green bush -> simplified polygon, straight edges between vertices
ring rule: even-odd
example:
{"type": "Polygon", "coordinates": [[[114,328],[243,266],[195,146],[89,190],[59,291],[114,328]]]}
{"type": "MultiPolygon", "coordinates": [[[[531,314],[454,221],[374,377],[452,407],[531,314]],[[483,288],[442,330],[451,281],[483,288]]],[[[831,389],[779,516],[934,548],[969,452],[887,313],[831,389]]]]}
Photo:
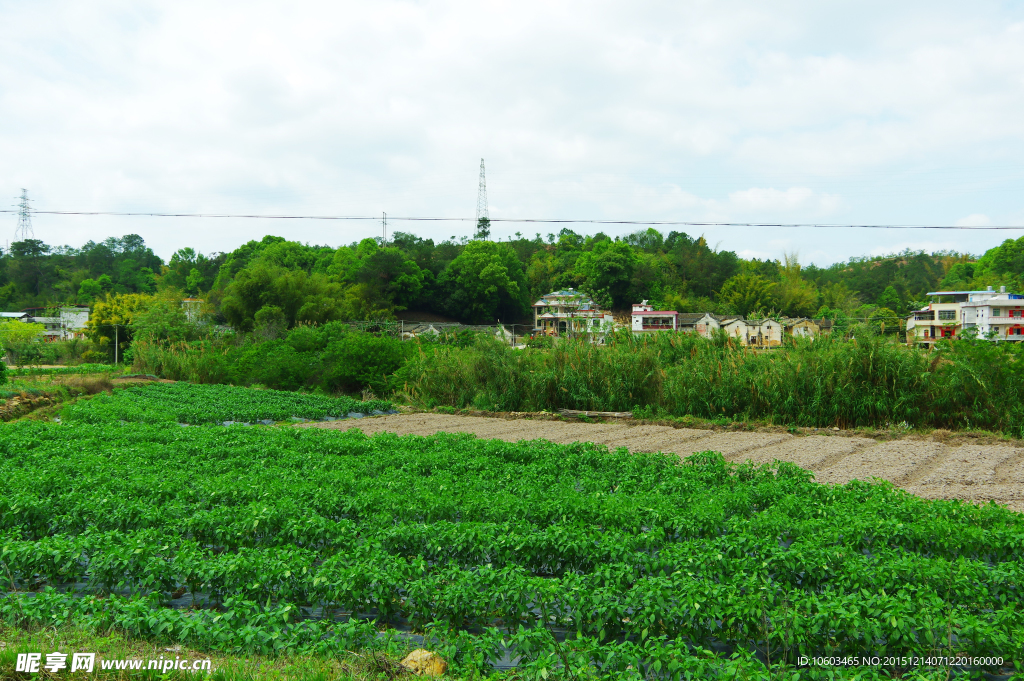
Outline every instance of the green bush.
{"type": "Polygon", "coordinates": [[[324,373],[321,380],[324,387],[333,391],[351,392],[368,388],[379,394],[384,394],[394,387],[393,375],[404,363],[410,346],[395,338],[364,333],[350,333],[330,343],[323,354],[324,373]]]}
{"type": "Polygon", "coordinates": [[[403,364],[413,347],[394,338],[353,330],[343,324],[332,323],[321,326],[298,326],[281,339],[266,340],[254,335],[240,345],[206,340],[186,343],[164,343],[140,340],[133,344],[133,370],[196,383],[230,383],[238,385],[261,385],[281,390],[318,389],[330,392],[357,392],[368,388],[381,395],[390,392],[394,385],[394,374],[403,364]]]}

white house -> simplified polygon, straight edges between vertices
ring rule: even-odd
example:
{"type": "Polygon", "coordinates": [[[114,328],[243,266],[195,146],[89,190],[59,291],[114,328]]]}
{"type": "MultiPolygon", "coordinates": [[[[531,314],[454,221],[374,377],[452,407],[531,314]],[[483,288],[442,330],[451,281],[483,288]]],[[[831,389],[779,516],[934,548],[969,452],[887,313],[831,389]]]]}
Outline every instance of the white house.
{"type": "Polygon", "coordinates": [[[638,304],[633,304],[631,313],[632,321],[631,327],[634,332],[661,331],[667,330],[672,331],[677,330],[678,312],[674,311],[657,311],[645,300],[638,304]]]}
{"type": "Polygon", "coordinates": [[[1007,293],[1004,285],[997,294],[993,291],[970,296],[968,301],[960,304],[960,322],[963,330],[976,327],[979,338],[987,338],[989,333],[994,332],[994,340],[1015,342],[1024,341],[1024,296],[1017,294],[1007,293]]]}
{"type": "Polygon", "coordinates": [[[544,295],[533,306],[535,314],[534,332],[539,332],[550,335],[590,333],[601,333],[611,330],[614,325],[613,316],[608,312],[600,310],[591,298],[585,294],[570,288],[544,295]]]}
{"type": "Polygon", "coordinates": [[[43,338],[46,342],[52,341],[67,340],[84,337],[90,312],[89,308],[66,307],[59,309],[57,316],[32,316],[27,313],[4,313],[4,316],[19,319],[24,322],[37,323],[44,325],[43,338]],[[24,315],[20,317],[11,317],[16,314],[24,315]]]}
{"type": "Polygon", "coordinates": [[[984,338],[991,329],[997,331],[996,340],[1024,340],[1017,328],[1022,322],[1018,321],[1022,305],[1016,302],[1024,299],[1021,295],[1007,293],[1004,286],[997,292],[990,286],[986,290],[940,291],[928,293],[932,300],[929,305],[910,314],[907,321],[907,342],[926,348],[938,340],[955,338],[967,328],[978,328],[979,337],[984,338]]]}

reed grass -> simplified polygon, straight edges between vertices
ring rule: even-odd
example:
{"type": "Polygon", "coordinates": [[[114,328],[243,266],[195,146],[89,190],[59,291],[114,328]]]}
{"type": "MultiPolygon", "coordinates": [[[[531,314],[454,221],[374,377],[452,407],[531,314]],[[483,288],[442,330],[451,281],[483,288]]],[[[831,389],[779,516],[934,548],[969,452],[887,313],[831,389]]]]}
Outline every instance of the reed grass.
{"type": "Polygon", "coordinates": [[[770,423],[818,427],[884,426],[901,424],[957,430],[982,429],[1022,436],[1024,402],[1019,383],[1021,348],[1015,345],[964,341],[946,343],[930,353],[907,347],[884,337],[867,337],[855,340],[797,339],[770,351],[746,348],[723,336],[708,340],[689,334],[660,333],[643,336],[622,333],[603,346],[567,339],[551,350],[514,350],[501,343],[482,339],[472,348],[422,347],[400,372],[408,398],[421,406],[472,407],[502,411],[533,411],[567,409],[622,411],[639,409],[662,415],[766,421],[770,423]]]}

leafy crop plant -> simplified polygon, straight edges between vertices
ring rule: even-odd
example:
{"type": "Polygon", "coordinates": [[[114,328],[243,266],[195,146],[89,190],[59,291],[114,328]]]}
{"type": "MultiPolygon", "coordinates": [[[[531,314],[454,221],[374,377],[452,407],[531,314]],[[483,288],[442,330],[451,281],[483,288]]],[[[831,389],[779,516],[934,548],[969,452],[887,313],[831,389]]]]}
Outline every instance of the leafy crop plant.
{"type": "Polygon", "coordinates": [[[201,648],[332,655],[401,642],[413,631],[451,662],[459,675],[502,674],[496,667],[513,663],[516,678],[944,678],[952,658],[970,675],[1011,673],[1024,647],[1024,564],[1024,517],[1000,507],[918,499],[887,484],[820,485],[795,465],[734,466],[710,451],[689,457],[630,453],[590,444],[509,443],[447,433],[426,437],[285,428],[182,428],[172,424],[18,422],[0,429],[0,570],[8,595],[0,601],[0,619],[10,623],[55,626],[70,622],[201,648]],[[802,658],[872,659],[879,663],[853,667],[802,665],[802,658]]]}

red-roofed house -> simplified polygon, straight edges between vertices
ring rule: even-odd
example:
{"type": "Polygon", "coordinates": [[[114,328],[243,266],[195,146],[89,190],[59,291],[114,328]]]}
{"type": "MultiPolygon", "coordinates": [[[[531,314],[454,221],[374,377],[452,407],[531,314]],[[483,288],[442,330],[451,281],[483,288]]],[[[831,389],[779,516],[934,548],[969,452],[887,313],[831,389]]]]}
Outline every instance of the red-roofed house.
{"type": "Polygon", "coordinates": [[[632,331],[637,332],[668,330],[673,331],[678,329],[678,311],[657,311],[645,300],[638,304],[632,304],[632,331]]]}

